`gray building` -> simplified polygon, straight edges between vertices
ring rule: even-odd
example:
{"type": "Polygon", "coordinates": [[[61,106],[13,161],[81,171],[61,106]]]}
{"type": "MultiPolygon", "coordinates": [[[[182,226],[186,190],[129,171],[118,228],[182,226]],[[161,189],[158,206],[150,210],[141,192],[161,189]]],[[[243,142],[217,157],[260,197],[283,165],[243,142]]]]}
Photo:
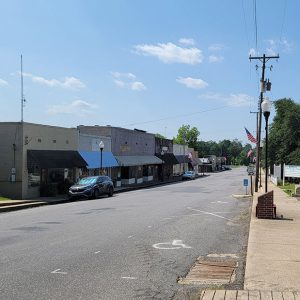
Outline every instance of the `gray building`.
{"type": "Polygon", "coordinates": [[[68,185],[76,180],[80,174],[80,168],[85,167],[86,163],[78,153],[78,133],[76,128],[65,128],[54,126],[42,125],[22,122],[2,122],[0,125],[0,136],[1,140],[0,149],[0,195],[16,199],[22,199],[33,198],[48,194],[65,193],[68,185]]]}
{"type": "Polygon", "coordinates": [[[116,158],[121,169],[120,173],[122,185],[140,184],[144,182],[155,181],[158,177],[158,166],[162,164],[162,160],[155,156],[155,135],[146,132],[142,130],[132,130],[118,127],[106,126],[78,126],[79,133],[105,137],[109,137],[111,140],[111,151],[115,158],[116,158]]]}

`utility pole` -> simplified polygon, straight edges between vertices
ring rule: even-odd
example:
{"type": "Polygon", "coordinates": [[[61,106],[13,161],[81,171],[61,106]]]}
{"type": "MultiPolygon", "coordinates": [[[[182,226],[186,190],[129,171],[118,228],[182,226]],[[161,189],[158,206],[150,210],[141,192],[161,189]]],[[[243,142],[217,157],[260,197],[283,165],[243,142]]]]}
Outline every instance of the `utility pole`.
{"type": "Polygon", "coordinates": [[[265,91],[265,84],[266,86],[265,78],[265,74],[266,62],[271,59],[279,59],[279,55],[275,56],[266,56],[264,53],[263,56],[257,56],[253,57],[250,55],[249,59],[251,60],[250,61],[254,59],[259,60],[262,62],[262,68],[261,87],[260,98],[258,104],[258,113],[257,132],[257,136],[256,141],[257,139],[256,148],[256,163],[255,184],[255,192],[259,191],[258,190],[259,172],[260,161],[261,157],[260,149],[261,139],[261,131],[262,113],[261,104],[263,101],[263,94],[265,91]]]}
{"type": "Polygon", "coordinates": [[[23,85],[23,69],[22,54],[21,57],[21,123],[23,123],[23,114],[25,99],[24,100],[23,85]]]}

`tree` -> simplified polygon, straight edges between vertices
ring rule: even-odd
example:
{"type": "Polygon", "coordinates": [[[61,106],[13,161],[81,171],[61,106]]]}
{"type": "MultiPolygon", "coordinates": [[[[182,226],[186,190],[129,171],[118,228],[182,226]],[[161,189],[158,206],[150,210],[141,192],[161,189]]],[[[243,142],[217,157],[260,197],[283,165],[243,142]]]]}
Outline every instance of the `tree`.
{"type": "Polygon", "coordinates": [[[156,132],[155,137],[162,139],[168,139],[166,137],[159,133],[157,133],[156,132]]]}
{"type": "Polygon", "coordinates": [[[300,149],[300,105],[296,103],[291,99],[284,98],[276,101],[275,104],[276,115],[275,116],[272,123],[269,134],[269,144],[268,151],[269,163],[270,165],[287,163],[288,164],[300,164],[300,155],[299,157],[300,149]]]}
{"type": "Polygon", "coordinates": [[[174,139],[173,137],[173,142],[177,144],[182,144],[186,145],[186,144],[190,147],[195,149],[197,147],[197,143],[198,137],[200,134],[199,130],[195,127],[190,128],[190,125],[183,125],[178,129],[178,133],[176,137],[174,139]]]}

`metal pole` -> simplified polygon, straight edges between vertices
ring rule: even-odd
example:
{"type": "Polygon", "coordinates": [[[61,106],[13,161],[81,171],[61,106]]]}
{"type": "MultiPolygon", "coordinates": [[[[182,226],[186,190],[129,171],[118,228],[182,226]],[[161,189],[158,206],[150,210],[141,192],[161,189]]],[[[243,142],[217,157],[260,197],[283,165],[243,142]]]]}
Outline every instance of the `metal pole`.
{"type": "MultiPolygon", "coordinates": [[[[103,149],[102,148],[100,149],[101,153],[101,160],[100,165],[101,175],[102,173],[102,155],[103,149]]],[[[100,175],[100,174],[99,173],[99,175],[100,175]]]]}
{"type": "Polygon", "coordinates": [[[265,130],[266,132],[266,136],[265,153],[265,184],[265,192],[266,194],[268,190],[267,186],[268,178],[268,120],[270,113],[271,112],[265,112],[264,114],[266,122],[266,126],[265,130]]]}
{"type": "Polygon", "coordinates": [[[23,70],[22,55],[21,56],[21,121],[23,124],[23,112],[24,102],[23,87],[23,70]]]}

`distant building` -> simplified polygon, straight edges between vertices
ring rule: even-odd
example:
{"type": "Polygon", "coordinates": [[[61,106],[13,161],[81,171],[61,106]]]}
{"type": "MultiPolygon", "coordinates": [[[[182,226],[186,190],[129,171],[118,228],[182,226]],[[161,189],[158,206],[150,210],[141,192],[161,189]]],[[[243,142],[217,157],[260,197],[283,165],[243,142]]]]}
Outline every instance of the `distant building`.
{"type": "Polygon", "coordinates": [[[154,181],[158,179],[158,167],[163,163],[162,160],[155,156],[155,135],[139,129],[132,130],[118,127],[106,126],[78,126],[79,134],[87,134],[111,138],[111,150],[118,163],[120,168],[117,175],[112,173],[113,180],[116,177],[120,178],[122,185],[140,184],[144,182],[154,181]]]}

